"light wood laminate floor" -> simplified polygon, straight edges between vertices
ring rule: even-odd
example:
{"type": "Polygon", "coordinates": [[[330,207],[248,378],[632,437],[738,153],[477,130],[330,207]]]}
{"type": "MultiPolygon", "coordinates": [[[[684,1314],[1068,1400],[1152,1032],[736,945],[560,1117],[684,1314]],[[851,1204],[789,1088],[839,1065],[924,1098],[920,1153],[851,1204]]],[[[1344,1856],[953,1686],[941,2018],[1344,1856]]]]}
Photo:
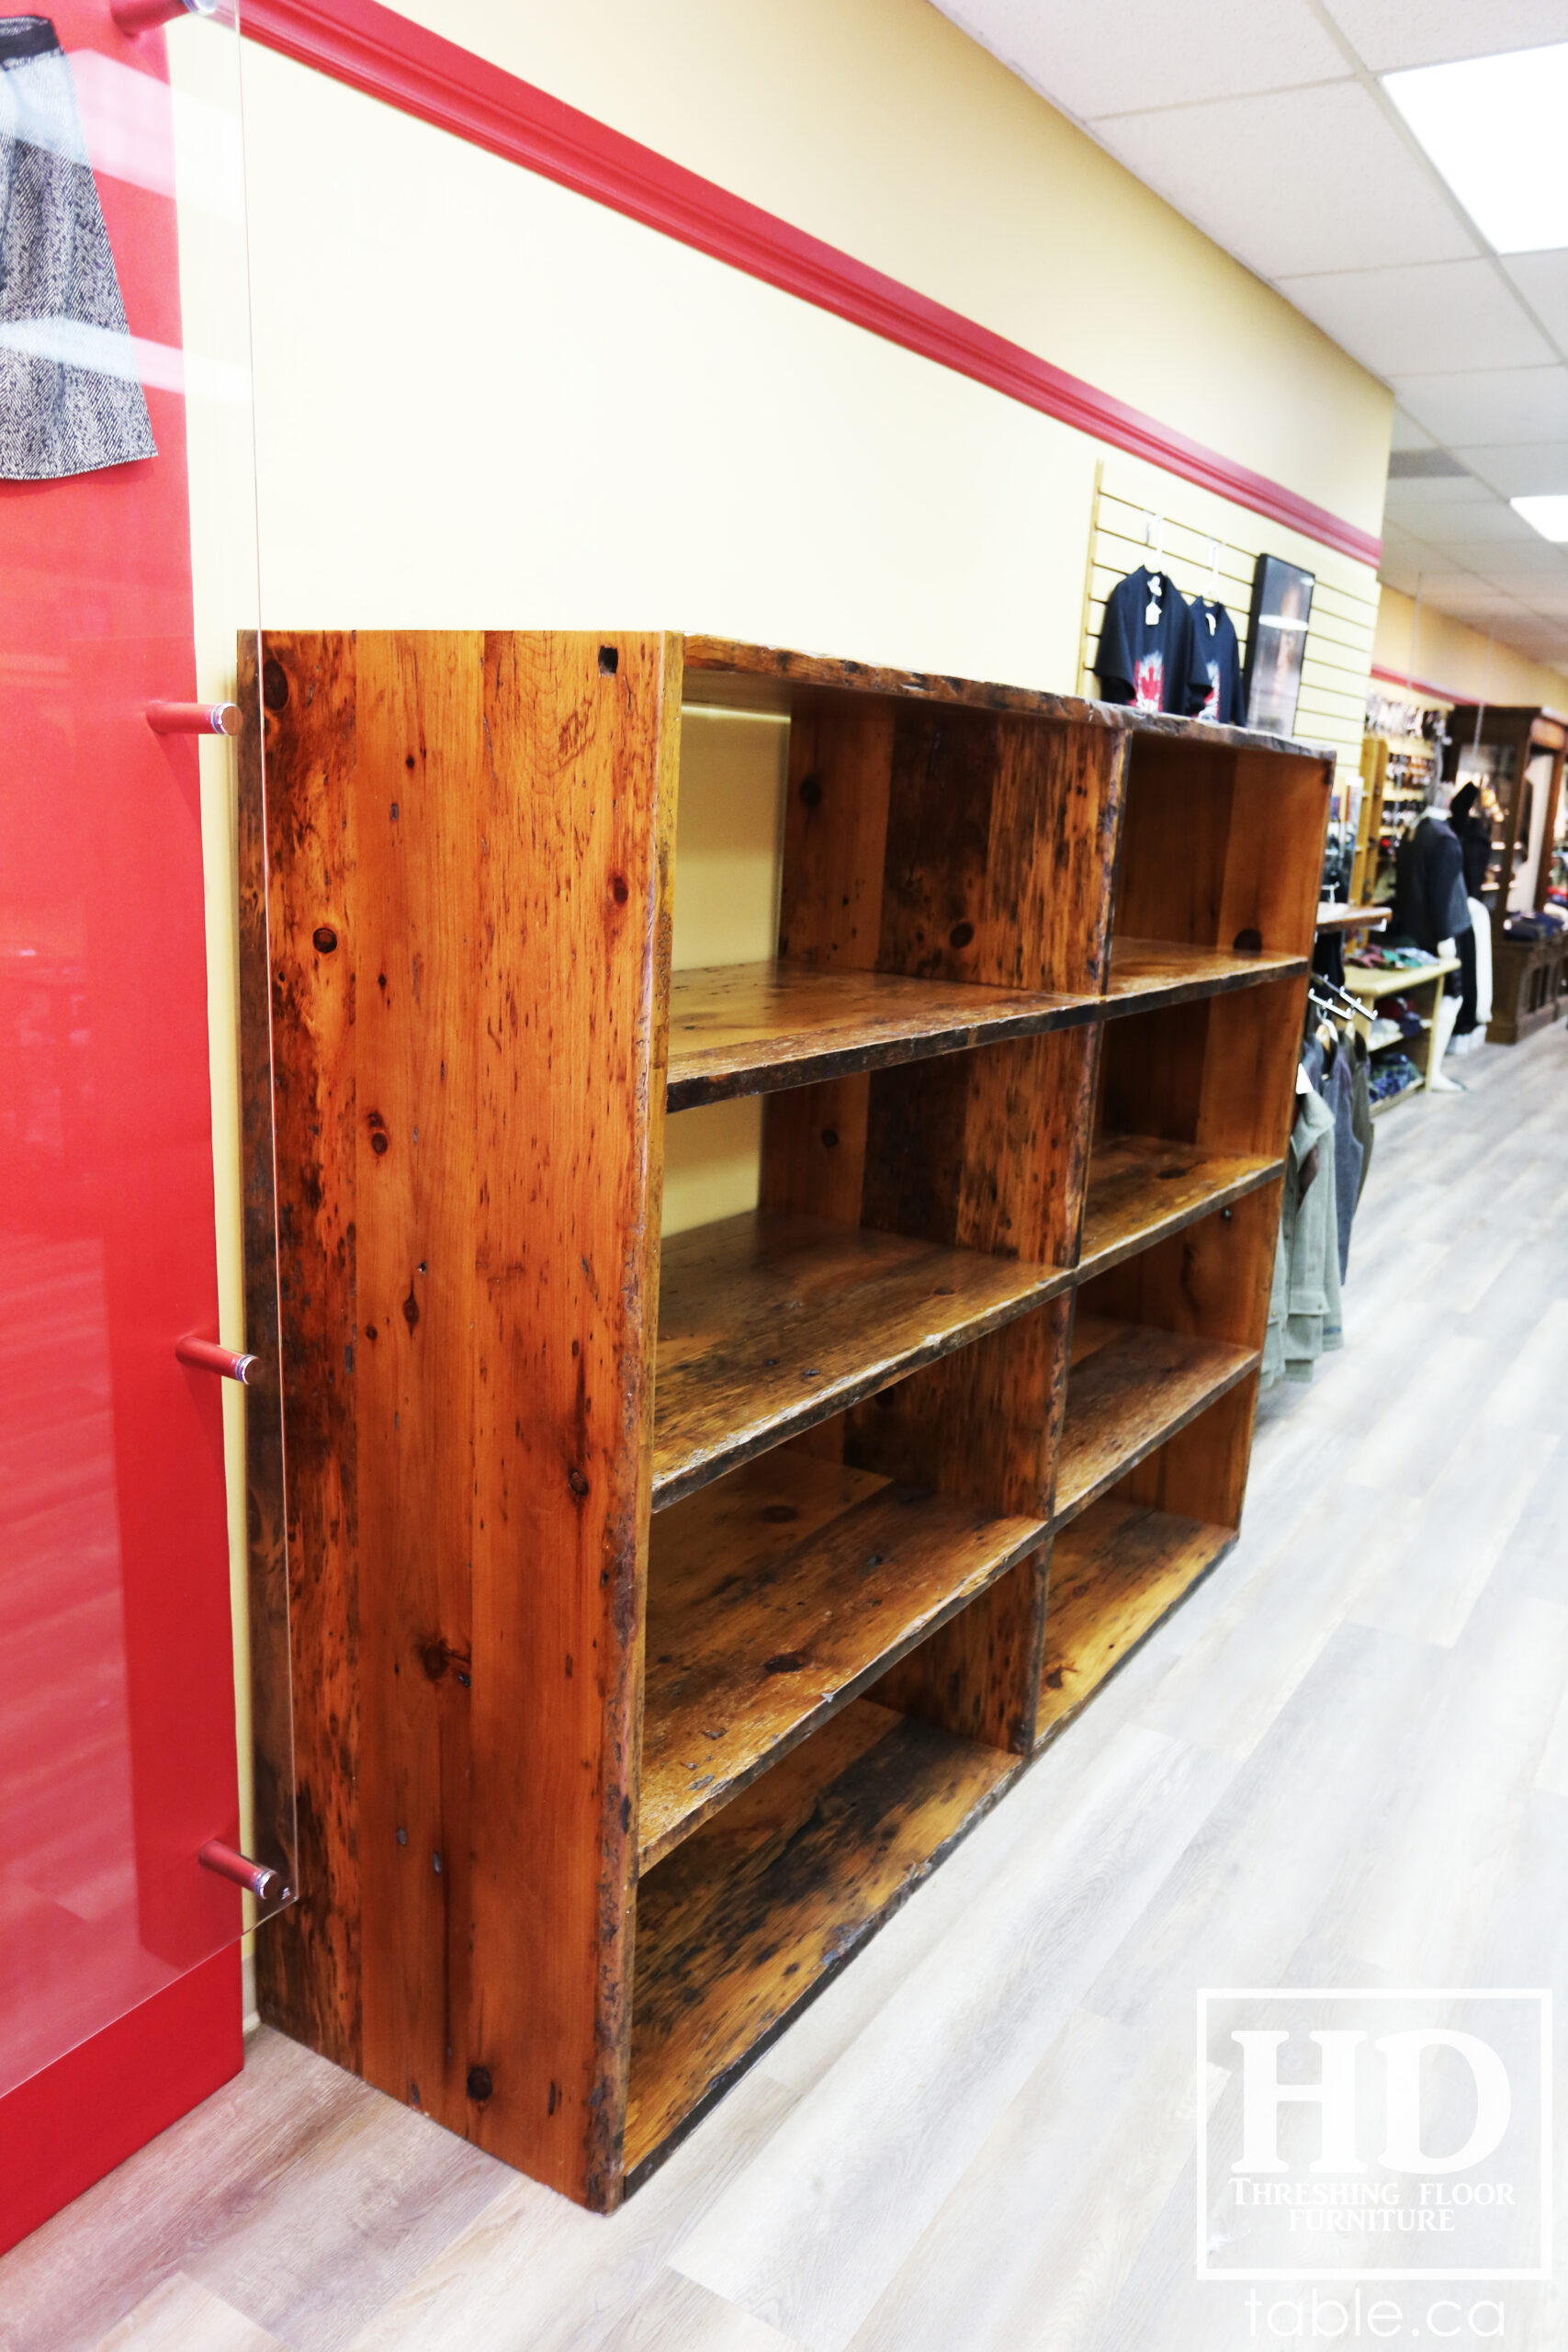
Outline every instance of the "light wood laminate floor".
{"type": "MultiPolygon", "coordinates": [[[[1193,2279],[1193,1991],[1202,1984],[1563,1984],[1568,1936],[1568,1032],[1453,1063],[1469,1091],[1416,1099],[1380,1122],[1346,1290],[1347,1351],[1264,1401],[1242,1542],[955,1855],[617,2218],[596,2221],[268,2031],[253,2038],[243,2075],[0,2262],[3,2352],[1208,2352],[1293,2340],[1249,2325],[1242,2288],[1193,2279]]],[[[1568,2323],[1550,2286],[1506,2290],[1509,2352],[1568,2346],[1568,2323]]]]}

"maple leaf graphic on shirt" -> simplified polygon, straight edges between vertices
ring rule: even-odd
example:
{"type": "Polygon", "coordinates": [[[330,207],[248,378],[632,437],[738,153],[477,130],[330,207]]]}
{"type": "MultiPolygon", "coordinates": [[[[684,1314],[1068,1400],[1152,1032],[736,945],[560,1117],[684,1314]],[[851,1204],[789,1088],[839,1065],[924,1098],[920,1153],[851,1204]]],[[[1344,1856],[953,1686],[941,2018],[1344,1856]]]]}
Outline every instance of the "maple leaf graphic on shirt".
{"type": "Polygon", "coordinates": [[[1163,709],[1163,654],[1156,650],[1136,659],[1134,681],[1134,706],[1139,711],[1158,712],[1163,709]]]}

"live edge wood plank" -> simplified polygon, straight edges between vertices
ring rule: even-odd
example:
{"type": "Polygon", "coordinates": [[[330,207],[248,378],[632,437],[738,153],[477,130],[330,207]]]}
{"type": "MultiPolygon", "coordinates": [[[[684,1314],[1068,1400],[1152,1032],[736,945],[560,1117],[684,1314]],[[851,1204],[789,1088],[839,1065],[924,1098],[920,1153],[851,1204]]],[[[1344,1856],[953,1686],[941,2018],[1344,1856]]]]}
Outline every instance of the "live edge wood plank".
{"type": "Polygon", "coordinates": [[[1042,1736],[1056,1728],[1123,1659],[1166,1613],[1235,1544],[1236,1531],[1110,1498],[1092,1504],[1053,1541],[1039,1727],[1042,1736]]]}
{"type": "Polygon", "coordinates": [[[649,1872],[638,1886],[636,1971],[626,2156],[631,2188],[845,1963],[1000,1793],[1024,1760],[857,1699],[649,1872]]]}
{"type": "Polygon", "coordinates": [[[1126,1014],[1304,973],[1308,967],[1307,956],[1277,952],[1222,950],[1146,939],[1113,938],[1105,1012],[1109,1015],[1126,1014]]]}
{"type": "Polygon", "coordinates": [[[737,1096],[766,1092],[1084,1023],[1100,1009],[1097,995],[1041,992],[779,961],[677,971],[671,981],[667,1108],[677,1111],[737,1096]]]}
{"type": "Polygon", "coordinates": [[[1282,1161],[1266,1157],[1212,1155],[1195,1146],[1130,1135],[1105,1135],[1096,1139],[1091,1155],[1081,1235],[1078,1272],[1081,1280],[1108,1270],[1156,1240],[1241,1198],[1280,1172],[1282,1161]]]}
{"type": "Polygon", "coordinates": [[[1061,1525],[1258,1366],[1258,1351],[1081,1313],[1076,1320],[1055,1495],[1055,1523],[1061,1525]]]}
{"type": "Polygon", "coordinates": [[[913,1488],[784,1446],[705,1488],[655,1521],[649,1561],[639,1846],[644,1872],[868,1683],[1044,1541],[1045,1522],[1021,1516],[991,1519],[973,1504],[913,1488]]]}
{"type": "Polygon", "coordinates": [[[1072,1272],[812,1217],[749,1213],[666,1238],[661,1257],[653,1454],[653,1508],[658,1511],[779,1442],[1065,1291],[1072,1272]]]}

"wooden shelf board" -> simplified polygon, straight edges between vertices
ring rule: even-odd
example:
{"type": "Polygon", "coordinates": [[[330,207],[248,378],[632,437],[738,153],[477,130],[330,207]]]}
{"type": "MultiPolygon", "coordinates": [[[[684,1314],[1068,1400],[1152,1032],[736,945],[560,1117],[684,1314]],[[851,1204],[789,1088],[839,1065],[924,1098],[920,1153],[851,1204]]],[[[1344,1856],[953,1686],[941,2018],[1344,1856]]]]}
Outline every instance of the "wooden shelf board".
{"type": "Polygon", "coordinates": [[[1054,1296],[1071,1285],[1072,1272],[809,1217],[754,1212],[670,1237],[662,1245],[653,1454],[653,1509],[661,1510],[778,1442],[1054,1296]]]}
{"type": "Polygon", "coordinates": [[[761,1093],[1085,1023],[1100,1010],[1098,996],[1044,993],[807,966],[782,960],[685,970],[671,976],[667,1107],[672,1112],[738,1096],[761,1093]]]}
{"type": "Polygon", "coordinates": [[[976,1744],[864,1699],[854,1701],[685,1842],[638,1885],[626,2164],[634,2187],[722,2095],[735,2076],[839,1971],[1024,1767],[1024,1758],[976,1744]]]}
{"type": "Polygon", "coordinates": [[[1372,1101],[1370,1107],[1371,1116],[1375,1118],[1417,1092],[1426,1091],[1426,1079],[1421,1077],[1394,1092],[1372,1101]]]}
{"type": "Polygon", "coordinates": [[[1064,1428],[1057,1466],[1055,1524],[1060,1528],[1125,1473],[1259,1365],[1259,1351],[1079,1313],[1075,1323],[1064,1428]]]}
{"type": "Polygon", "coordinates": [[[1024,1517],[992,1519],[974,1506],[783,1447],[702,1490],[655,1520],[649,1573],[638,1867],[645,1872],[881,1673],[1045,1538],[1045,1523],[1024,1517]]]}
{"type": "Polygon", "coordinates": [[[1043,1735],[1059,1727],[1186,1593],[1235,1544],[1237,1532],[1114,1498],[1094,1502],[1054,1540],[1049,1578],[1039,1729],[1043,1735]]]}
{"type": "Polygon", "coordinates": [[[1308,957],[1272,951],[1235,952],[1145,939],[1113,939],[1105,1009],[1108,1015],[1126,1014],[1304,973],[1309,967],[1308,957]]]}
{"type": "Polygon", "coordinates": [[[1319,905],[1316,917],[1316,932],[1346,932],[1380,928],[1386,924],[1391,910],[1386,907],[1351,906],[1338,902],[1324,902],[1319,905]]]}
{"type": "Polygon", "coordinates": [[[1265,1158],[1208,1155],[1198,1147],[1136,1136],[1107,1135],[1097,1137],[1092,1150],[1083,1218],[1078,1270],[1079,1280],[1102,1272],[1156,1240],[1242,1197],[1282,1172],[1283,1161],[1265,1158]]]}

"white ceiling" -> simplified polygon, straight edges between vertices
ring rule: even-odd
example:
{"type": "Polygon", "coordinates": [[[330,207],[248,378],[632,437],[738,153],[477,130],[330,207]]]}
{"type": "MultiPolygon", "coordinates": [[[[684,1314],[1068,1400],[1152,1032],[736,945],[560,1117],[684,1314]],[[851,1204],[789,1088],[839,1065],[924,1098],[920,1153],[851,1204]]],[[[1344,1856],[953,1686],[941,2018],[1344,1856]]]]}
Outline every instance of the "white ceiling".
{"type": "Polygon", "coordinates": [[[1568,549],[1551,547],[1511,513],[1510,496],[1568,490],[1568,249],[1500,259],[1486,243],[1406,130],[1376,77],[1401,68],[1568,40],[1568,0],[1207,0],[1201,10],[1163,0],[937,0],[946,15],[1071,117],[1138,176],[1287,298],[1394,390],[1398,401],[1384,526],[1383,578],[1547,662],[1568,663],[1568,549]]]}

